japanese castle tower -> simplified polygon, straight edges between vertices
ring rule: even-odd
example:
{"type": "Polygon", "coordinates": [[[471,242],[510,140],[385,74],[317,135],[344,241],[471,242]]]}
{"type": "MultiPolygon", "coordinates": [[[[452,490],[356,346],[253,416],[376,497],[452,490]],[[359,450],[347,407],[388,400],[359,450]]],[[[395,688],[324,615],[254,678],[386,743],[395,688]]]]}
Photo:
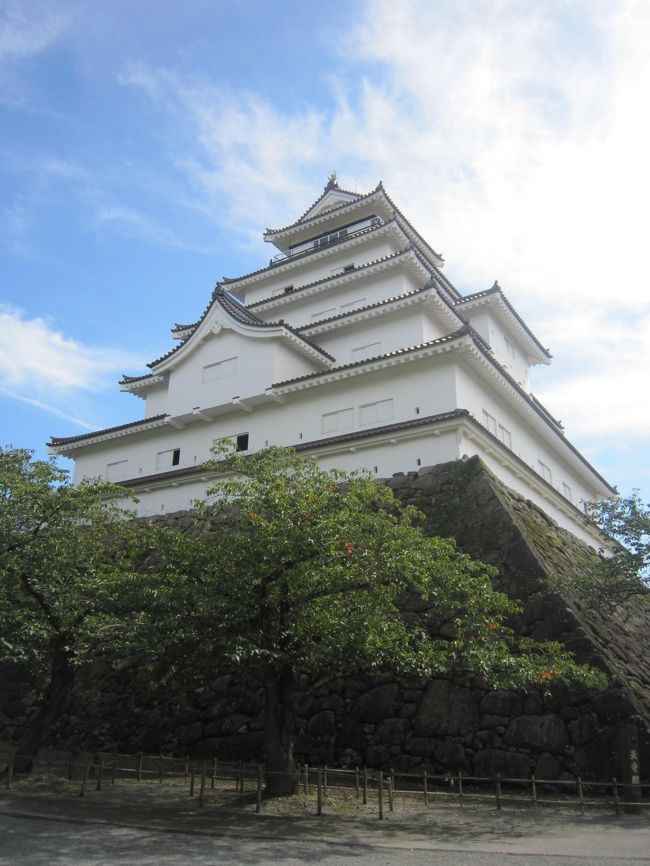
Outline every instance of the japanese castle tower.
{"type": "Polygon", "coordinates": [[[443,261],[401,213],[381,185],[364,196],[340,188],[333,175],[318,200],[290,226],[266,231],[264,238],[279,250],[265,268],[219,283],[198,322],[176,325],[171,332],[178,345],[148,365],[150,373],[122,378],[121,389],[145,400],[145,418],[131,423],[66,438],[52,437],[50,452],[75,458],[75,480],[98,475],[131,489],[137,496],[142,514],[165,513],[187,508],[209,488],[212,479],[202,468],[214,439],[233,438],[239,450],[254,451],[268,445],[290,446],[315,457],[324,468],[366,469],[380,477],[477,455],[504,483],[534,502],[557,522],[591,544],[598,542],[583,518],[583,503],[616,493],[566,438],[561,425],[528,390],[529,367],[550,362],[550,356],[496,285],[485,291],[463,296],[442,273],[443,261]]]}

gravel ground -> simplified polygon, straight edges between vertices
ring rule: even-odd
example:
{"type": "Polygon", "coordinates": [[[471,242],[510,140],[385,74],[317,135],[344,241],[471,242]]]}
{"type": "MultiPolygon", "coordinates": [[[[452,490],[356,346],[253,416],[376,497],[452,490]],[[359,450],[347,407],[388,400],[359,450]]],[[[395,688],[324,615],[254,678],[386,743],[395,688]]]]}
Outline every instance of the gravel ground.
{"type": "Polygon", "coordinates": [[[105,780],[101,791],[97,791],[95,779],[89,781],[83,797],[79,797],[80,783],[43,776],[19,781],[11,790],[0,789],[0,864],[35,866],[72,864],[180,864],[298,864],[310,862],[331,866],[345,862],[377,866],[390,863],[483,866],[510,864],[514,866],[616,866],[633,863],[650,863],[650,809],[643,816],[616,815],[611,808],[590,809],[583,818],[576,809],[506,807],[497,812],[493,803],[457,805],[423,804],[421,797],[397,796],[394,811],[378,821],[376,791],[366,807],[352,795],[326,797],[323,816],[315,816],[315,797],[301,795],[264,804],[262,814],[255,814],[255,792],[243,797],[235,793],[232,783],[207,791],[203,809],[181,781],[175,784],[118,780],[114,786],[105,780]]]}

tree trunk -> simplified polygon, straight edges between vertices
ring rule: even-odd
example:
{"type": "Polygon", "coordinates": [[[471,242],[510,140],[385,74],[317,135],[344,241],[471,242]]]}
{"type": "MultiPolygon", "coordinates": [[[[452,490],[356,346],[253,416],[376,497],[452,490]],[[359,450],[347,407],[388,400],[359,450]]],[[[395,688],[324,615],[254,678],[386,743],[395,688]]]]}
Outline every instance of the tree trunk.
{"type": "Polygon", "coordinates": [[[52,650],[52,660],[50,670],[50,679],[41,704],[28,724],[25,732],[17,746],[14,767],[14,773],[30,773],[33,767],[34,758],[39,748],[43,745],[46,732],[68,706],[74,683],[75,672],[72,663],[73,652],[70,648],[72,640],[68,635],[57,635],[54,640],[52,650]]]}
{"type": "Polygon", "coordinates": [[[293,755],[295,724],[294,676],[288,672],[270,672],[266,679],[264,687],[265,695],[265,712],[264,749],[266,765],[266,779],[265,796],[269,797],[289,795],[296,793],[298,782],[298,776],[293,755]]]}

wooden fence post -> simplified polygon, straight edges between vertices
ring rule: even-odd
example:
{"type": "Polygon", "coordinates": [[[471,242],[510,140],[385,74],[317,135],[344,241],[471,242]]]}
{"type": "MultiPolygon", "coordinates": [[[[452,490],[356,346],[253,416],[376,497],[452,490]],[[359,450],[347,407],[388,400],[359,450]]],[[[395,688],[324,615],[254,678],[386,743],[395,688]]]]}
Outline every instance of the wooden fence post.
{"type": "Polygon", "coordinates": [[[143,759],[143,753],[141,750],[138,754],[137,781],[142,781],[143,759]]]}
{"type": "Polygon", "coordinates": [[[618,792],[618,786],[616,777],[612,777],[612,790],[615,810],[616,814],[620,814],[620,804],[618,792]]]}
{"type": "Polygon", "coordinates": [[[256,803],[256,813],[261,813],[262,801],[262,769],[261,765],[258,765],[257,770],[257,780],[256,803]]]}
{"type": "Polygon", "coordinates": [[[536,811],[538,805],[537,800],[536,781],[535,776],[533,773],[531,777],[532,783],[533,806],[536,811]]]}
{"type": "Polygon", "coordinates": [[[578,776],[577,781],[578,794],[581,812],[581,815],[584,817],[585,812],[584,805],[583,789],[582,780],[580,776],[578,776]]]}
{"type": "Polygon", "coordinates": [[[463,798],[462,775],[462,771],[459,770],[458,775],[458,785],[459,803],[459,807],[462,808],[463,806],[463,798]]]}
{"type": "Polygon", "coordinates": [[[304,765],[304,795],[308,797],[309,779],[309,766],[306,762],[304,765]]]}
{"type": "Polygon", "coordinates": [[[362,801],[364,805],[367,805],[368,783],[368,778],[367,767],[364,766],[362,773],[362,781],[363,785],[362,790],[362,801]]]}
{"type": "Polygon", "coordinates": [[[199,807],[203,808],[204,804],[205,789],[206,783],[207,769],[207,765],[206,761],[203,761],[202,766],[201,778],[200,782],[199,803],[199,807]]]}
{"type": "Polygon", "coordinates": [[[359,770],[358,766],[355,766],[355,789],[356,799],[358,800],[360,795],[359,776],[359,770]]]}
{"type": "Polygon", "coordinates": [[[103,768],[103,760],[100,756],[98,763],[98,771],[96,785],[96,790],[100,792],[102,788],[103,768]]]}
{"type": "Polygon", "coordinates": [[[12,784],[14,770],[15,752],[13,752],[10,754],[7,775],[7,788],[10,788],[12,784]]]}
{"type": "Polygon", "coordinates": [[[497,810],[501,810],[501,777],[498,772],[496,775],[496,806],[497,810]]]}
{"type": "Polygon", "coordinates": [[[195,784],[195,769],[194,762],[192,762],[191,767],[190,781],[189,796],[194,798],[195,784]]]}
{"type": "Polygon", "coordinates": [[[383,820],[384,816],[383,803],[383,772],[379,770],[378,777],[378,798],[379,820],[383,820]]]}
{"type": "Polygon", "coordinates": [[[428,781],[427,772],[425,769],[423,772],[423,788],[424,802],[425,806],[428,805],[428,781]]]}
{"type": "Polygon", "coordinates": [[[89,761],[86,765],[82,782],[81,787],[79,793],[79,797],[83,797],[85,794],[85,787],[87,782],[91,767],[93,761],[89,761]]]}
{"type": "Polygon", "coordinates": [[[215,789],[215,779],[217,771],[217,760],[214,756],[212,761],[211,784],[211,789],[215,789]]]}
{"type": "Polygon", "coordinates": [[[319,767],[317,771],[317,815],[322,815],[322,769],[319,767]]]}
{"type": "Polygon", "coordinates": [[[391,769],[389,774],[388,781],[389,808],[390,813],[394,811],[394,773],[392,769],[391,769]]]}

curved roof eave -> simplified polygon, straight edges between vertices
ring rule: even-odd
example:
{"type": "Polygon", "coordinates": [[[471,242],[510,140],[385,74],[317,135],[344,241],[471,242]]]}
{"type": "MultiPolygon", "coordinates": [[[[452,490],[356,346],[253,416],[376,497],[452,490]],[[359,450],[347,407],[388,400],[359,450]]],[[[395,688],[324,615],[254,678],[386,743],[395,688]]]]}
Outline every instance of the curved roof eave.
{"type": "Polygon", "coordinates": [[[552,357],[548,348],[544,347],[504,294],[496,280],[494,285],[489,289],[471,294],[461,298],[456,302],[455,307],[472,306],[477,306],[484,303],[491,304],[498,303],[501,307],[502,311],[511,322],[524,336],[525,340],[533,350],[533,354],[538,357],[541,363],[549,363],[552,357]]]}

